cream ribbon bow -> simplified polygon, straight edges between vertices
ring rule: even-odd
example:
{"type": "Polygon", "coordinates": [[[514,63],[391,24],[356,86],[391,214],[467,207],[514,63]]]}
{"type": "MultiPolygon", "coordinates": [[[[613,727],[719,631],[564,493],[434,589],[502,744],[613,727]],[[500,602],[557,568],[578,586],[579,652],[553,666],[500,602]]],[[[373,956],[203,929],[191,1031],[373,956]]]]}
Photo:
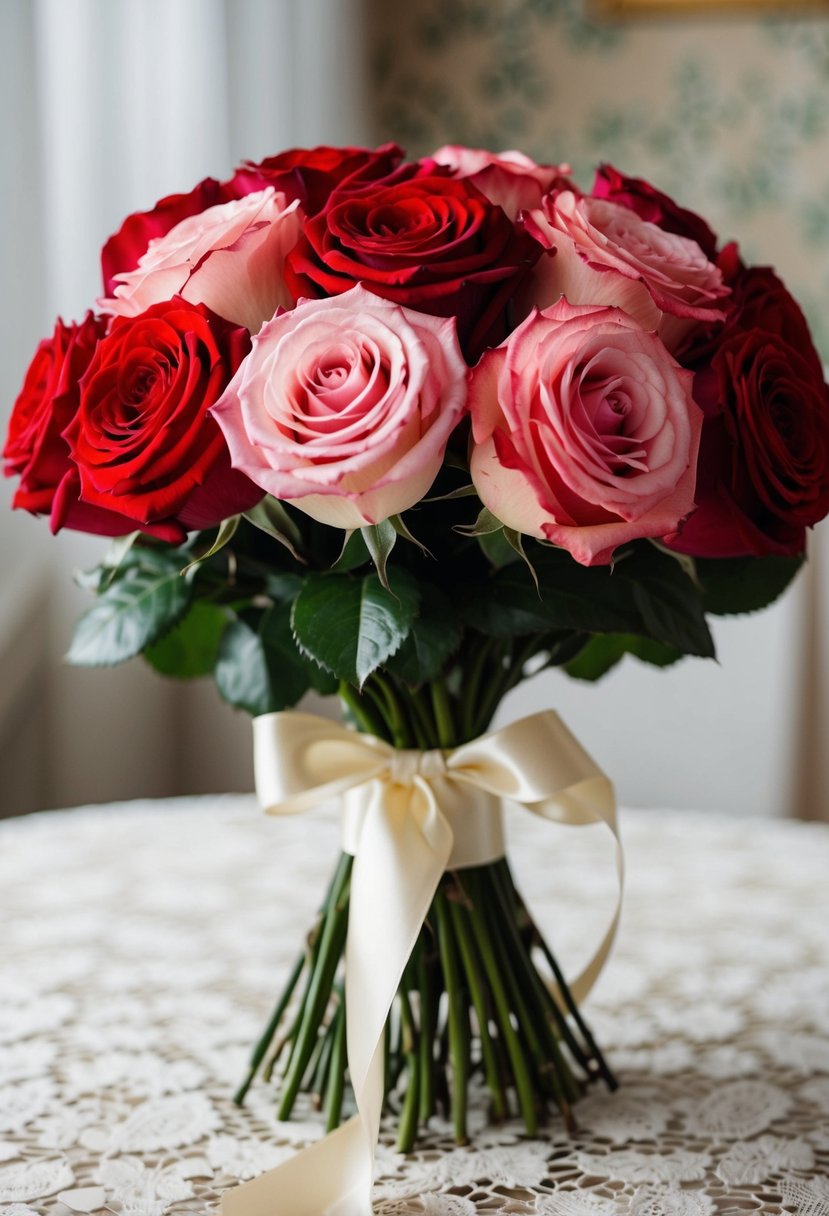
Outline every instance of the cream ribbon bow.
{"type": "Polygon", "coordinates": [[[315,715],[287,712],[265,715],[254,720],[256,786],[267,814],[297,814],[334,796],[345,795],[344,847],[353,854],[345,969],[348,1065],[358,1113],[334,1132],[258,1178],[224,1193],[222,1216],[371,1216],[374,1154],[379,1133],[384,1083],[383,1050],[385,1023],[405,968],[444,870],[488,863],[504,855],[499,800],[510,799],[548,820],[577,825],[604,822],[615,836],[619,891],[613,918],[593,957],[571,987],[575,999],[582,1000],[598,976],[610,950],[620,915],[623,866],[613,786],[553,711],[541,712],[447,752],[399,751],[374,736],[359,734],[315,715]]]}

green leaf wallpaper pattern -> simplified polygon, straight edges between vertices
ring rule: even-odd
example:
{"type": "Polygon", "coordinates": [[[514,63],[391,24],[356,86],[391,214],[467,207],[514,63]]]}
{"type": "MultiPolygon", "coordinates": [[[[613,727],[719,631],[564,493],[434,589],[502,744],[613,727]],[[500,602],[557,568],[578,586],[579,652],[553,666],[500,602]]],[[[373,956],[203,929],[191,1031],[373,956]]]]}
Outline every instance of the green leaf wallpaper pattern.
{"type": "Polygon", "coordinates": [[[606,159],[627,172],[647,177],[685,204],[702,212],[723,240],[738,236],[747,260],[774,266],[804,305],[825,359],[829,355],[829,183],[829,18],[711,17],[653,19],[624,23],[592,18],[590,0],[410,0],[406,5],[367,0],[372,38],[373,94],[376,138],[398,140],[419,155],[449,141],[500,149],[516,146],[543,161],[569,160],[580,183],[589,186],[596,163],[606,159]]]}

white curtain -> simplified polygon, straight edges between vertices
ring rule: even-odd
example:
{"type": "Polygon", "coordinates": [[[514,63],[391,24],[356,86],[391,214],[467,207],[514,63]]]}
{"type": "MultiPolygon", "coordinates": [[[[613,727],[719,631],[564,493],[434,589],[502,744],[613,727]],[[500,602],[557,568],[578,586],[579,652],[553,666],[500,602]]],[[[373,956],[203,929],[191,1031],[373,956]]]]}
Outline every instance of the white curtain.
{"type": "MultiPolygon", "coordinates": [[[[126,215],[209,174],[222,177],[243,157],[256,159],[289,146],[370,141],[372,133],[364,99],[365,53],[360,0],[4,0],[0,7],[0,125],[2,129],[0,269],[4,286],[0,335],[0,420],[2,424],[38,338],[50,331],[55,315],[79,318],[99,292],[98,256],[101,244],[126,215]]],[[[826,815],[829,771],[824,745],[829,725],[829,647],[826,642],[829,562],[817,544],[809,576],[773,610],[751,619],[715,623],[721,664],[687,661],[668,673],[626,664],[597,687],[575,686],[549,672],[520,691],[505,709],[511,715],[554,703],[615,779],[624,800],[645,805],[708,806],[743,812],[826,815]]],[[[0,737],[0,814],[24,808],[24,788],[32,804],[61,805],[190,789],[250,787],[249,724],[221,705],[211,686],[195,690],[164,682],[137,663],[111,671],[72,670],[61,665],[73,621],[88,601],[71,583],[72,568],[94,564],[103,548],[99,540],[66,533],[52,540],[44,524],[7,511],[9,488],[4,486],[0,516],[0,737]],[[44,565],[51,581],[51,627],[39,634],[37,607],[44,565]],[[25,695],[9,680],[10,658],[31,652],[25,695]],[[24,764],[35,774],[23,781],[24,764]]]]}
{"type": "MultiPolygon", "coordinates": [[[[289,146],[367,141],[360,0],[3,0],[0,10],[0,124],[4,154],[0,168],[5,220],[0,238],[3,278],[1,427],[38,339],[51,330],[56,315],[78,319],[100,293],[99,250],[127,213],[150,206],[160,196],[189,188],[206,175],[225,177],[242,158],[260,158],[289,146]]],[[[30,693],[27,704],[39,701],[35,743],[21,751],[15,739],[0,750],[0,814],[16,810],[13,800],[24,787],[38,802],[55,805],[230,784],[251,785],[247,721],[221,709],[211,688],[195,693],[158,679],[137,663],[112,671],[73,670],[61,666],[74,619],[88,601],[72,584],[72,570],[94,564],[101,552],[101,540],[68,533],[51,540],[44,524],[8,512],[9,485],[0,504],[1,599],[25,584],[35,596],[40,583],[27,572],[48,565],[51,578],[51,627],[43,636],[49,659],[31,676],[49,684],[30,693]],[[16,771],[24,763],[39,770],[25,782],[16,771]]],[[[4,649],[13,653],[20,639],[10,635],[4,649]]],[[[16,612],[18,634],[27,629],[16,612]]]]}

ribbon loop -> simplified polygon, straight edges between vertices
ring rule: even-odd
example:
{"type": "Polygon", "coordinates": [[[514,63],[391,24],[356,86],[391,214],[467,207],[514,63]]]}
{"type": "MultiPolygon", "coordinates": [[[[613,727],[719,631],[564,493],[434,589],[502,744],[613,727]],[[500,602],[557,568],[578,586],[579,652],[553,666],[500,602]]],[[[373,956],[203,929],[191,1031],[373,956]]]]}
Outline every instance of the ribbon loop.
{"type": "Polygon", "coordinates": [[[397,750],[376,737],[359,734],[314,715],[287,712],[254,719],[256,784],[260,801],[268,814],[295,814],[340,794],[344,802],[343,848],[354,854],[346,951],[347,1058],[358,1114],[337,1130],[276,1169],[223,1195],[222,1216],[370,1216],[374,1153],[379,1131],[383,1092],[383,1041],[386,1018],[444,870],[485,864],[503,856],[501,799],[513,800],[545,819],[571,824],[605,822],[615,838],[619,896],[611,923],[588,965],[570,986],[577,1001],[586,997],[609,953],[619,918],[623,873],[613,786],[555,714],[546,710],[448,752],[397,750]]]}

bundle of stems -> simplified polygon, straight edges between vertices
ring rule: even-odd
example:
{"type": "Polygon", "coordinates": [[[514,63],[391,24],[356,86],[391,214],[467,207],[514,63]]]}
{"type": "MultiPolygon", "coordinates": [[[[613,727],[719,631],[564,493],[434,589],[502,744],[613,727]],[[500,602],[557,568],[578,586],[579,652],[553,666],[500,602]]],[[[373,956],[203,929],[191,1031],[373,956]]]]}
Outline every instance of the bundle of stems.
{"type": "MultiPolygon", "coordinates": [[[[517,890],[506,858],[489,864],[447,872],[443,876],[400,983],[385,1031],[385,1103],[398,1117],[398,1150],[411,1151],[419,1131],[437,1112],[450,1116],[457,1144],[467,1142],[467,1105],[471,1078],[479,1073],[488,1091],[492,1122],[519,1114],[530,1136],[552,1111],[557,1111],[569,1130],[576,1128],[572,1107],[587,1085],[599,1079],[614,1090],[615,1080],[577,1006],[556,961],[517,890]]],[[[342,853],[318,917],[251,1059],[249,1070],[234,1099],[241,1104],[260,1070],[267,1081],[279,1073],[278,1119],[289,1119],[302,1091],[326,1114],[327,1131],[340,1125],[348,1088],[346,1050],[346,1005],[341,975],[347,930],[352,856],[342,853]]],[[[375,676],[360,695],[346,685],[341,696],[356,725],[399,746],[453,747],[458,707],[445,683],[436,681],[415,709],[411,692],[375,676]],[[420,723],[415,739],[404,732],[404,723],[420,723]]]]}

